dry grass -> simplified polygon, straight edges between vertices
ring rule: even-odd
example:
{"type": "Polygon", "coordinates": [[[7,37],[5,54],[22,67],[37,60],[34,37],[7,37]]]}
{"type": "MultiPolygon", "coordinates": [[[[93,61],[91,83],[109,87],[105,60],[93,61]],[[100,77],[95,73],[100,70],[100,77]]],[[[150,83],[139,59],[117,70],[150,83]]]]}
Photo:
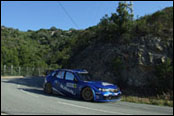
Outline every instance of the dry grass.
{"type": "Polygon", "coordinates": [[[143,98],[131,96],[122,96],[121,101],[123,101],[137,103],[150,104],[164,106],[168,106],[173,107],[173,100],[160,99],[156,98],[143,98]]]}

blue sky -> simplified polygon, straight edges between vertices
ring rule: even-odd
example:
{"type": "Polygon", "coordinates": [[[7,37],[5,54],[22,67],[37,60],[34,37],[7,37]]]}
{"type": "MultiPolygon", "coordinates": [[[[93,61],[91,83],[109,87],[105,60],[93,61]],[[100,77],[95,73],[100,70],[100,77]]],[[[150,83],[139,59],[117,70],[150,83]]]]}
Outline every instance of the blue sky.
{"type": "MultiPolygon", "coordinates": [[[[118,1],[58,1],[6,1],[1,1],[1,25],[18,29],[22,31],[33,30],[38,30],[42,28],[47,29],[51,28],[53,26],[60,29],[67,30],[71,28],[80,29],[84,29],[98,24],[101,18],[106,14],[111,15],[111,12],[112,13],[116,12],[116,8],[118,4],[118,1]],[[62,5],[77,25],[75,25],[62,8],[59,3],[63,4],[62,5]]],[[[134,18],[137,18],[137,16],[143,16],[147,14],[151,14],[166,7],[173,6],[173,1],[135,1],[133,2],[134,6],[134,18]]]]}

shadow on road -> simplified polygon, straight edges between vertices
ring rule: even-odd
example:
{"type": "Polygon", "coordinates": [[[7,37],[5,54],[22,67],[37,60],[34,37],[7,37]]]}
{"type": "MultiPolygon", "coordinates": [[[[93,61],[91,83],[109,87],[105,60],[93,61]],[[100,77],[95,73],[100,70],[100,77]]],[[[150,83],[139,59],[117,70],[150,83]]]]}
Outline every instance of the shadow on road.
{"type": "Polygon", "coordinates": [[[68,100],[80,101],[84,102],[86,102],[80,99],[74,98],[68,96],[64,96],[56,94],[47,94],[41,89],[25,88],[17,88],[24,91],[33,93],[38,94],[45,96],[54,97],[60,98],[68,100]]]}
{"type": "MultiPolygon", "coordinates": [[[[84,102],[84,103],[88,101],[85,101],[79,98],[72,97],[59,95],[54,93],[55,94],[46,94],[42,89],[38,90],[40,89],[25,88],[19,88],[19,89],[24,91],[33,93],[43,95],[44,96],[55,97],[63,99],[77,101],[84,102]]],[[[107,102],[89,102],[92,103],[101,103],[99,104],[105,103],[109,103],[107,102]]]]}
{"type": "Polygon", "coordinates": [[[42,88],[43,83],[44,81],[44,77],[25,77],[23,78],[12,78],[5,81],[2,79],[1,82],[8,83],[16,84],[21,85],[28,86],[29,87],[33,87],[42,88]]]}
{"type": "MultiPolygon", "coordinates": [[[[87,102],[82,100],[83,99],[78,99],[73,97],[73,98],[71,97],[58,95],[56,94],[47,94],[43,91],[42,87],[43,88],[44,77],[26,77],[22,78],[18,78],[6,79],[5,80],[3,79],[0,81],[6,83],[10,83],[19,85],[23,85],[28,87],[32,87],[30,88],[17,88],[24,91],[33,93],[43,95],[45,96],[56,97],[68,100],[71,100],[80,101],[87,102]]],[[[93,103],[97,103],[96,102],[93,102],[93,103]]],[[[101,102],[97,102],[98,103],[99,103],[101,102]]]]}

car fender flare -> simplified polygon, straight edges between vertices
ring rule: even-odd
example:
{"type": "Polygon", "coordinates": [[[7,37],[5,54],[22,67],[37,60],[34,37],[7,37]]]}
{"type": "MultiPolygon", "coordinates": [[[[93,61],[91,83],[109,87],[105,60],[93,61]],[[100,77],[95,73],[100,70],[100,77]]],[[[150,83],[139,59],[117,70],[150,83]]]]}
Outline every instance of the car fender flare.
{"type": "Polygon", "coordinates": [[[91,88],[91,89],[93,93],[93,98],[94,102],[96,99],[96,95],[94,90],[93,87],[88,86],[84,86],[81,90],[80,93],[80,97],[81,95],[81,94],[84,88],[88,87],[91,88]]]}

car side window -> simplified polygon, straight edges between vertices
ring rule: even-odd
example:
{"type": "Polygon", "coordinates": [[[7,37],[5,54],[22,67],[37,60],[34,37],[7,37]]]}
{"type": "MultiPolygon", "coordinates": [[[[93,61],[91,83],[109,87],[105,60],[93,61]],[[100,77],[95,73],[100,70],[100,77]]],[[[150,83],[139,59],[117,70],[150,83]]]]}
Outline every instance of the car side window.
{"type": "Polygon", "coordinates": [[[56,78],[63,79],[64,77],[64,73],[66,72],[62,71],[59,71],[57,75],[56,74],[56,78]]]}
{"type": "Polygon", "coordinates": [[[66,74],[65,79],[68,80],[69,80],[73,81],[75,78],[74,74],[70,72],[66,72],[66,74]]]}
{"type": "Polygon", "coordinates": [[[56,73],[56,71],[55,71],[51,73],[52,78],[56,73]]]}

